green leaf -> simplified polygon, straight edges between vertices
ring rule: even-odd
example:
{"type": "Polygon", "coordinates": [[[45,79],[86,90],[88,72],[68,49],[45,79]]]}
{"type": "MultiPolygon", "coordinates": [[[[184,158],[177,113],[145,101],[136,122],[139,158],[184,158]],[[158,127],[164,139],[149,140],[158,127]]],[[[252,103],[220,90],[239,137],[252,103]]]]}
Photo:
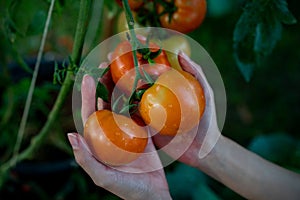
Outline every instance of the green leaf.
{"type": "Polygon", "coordinates": [[[296,149],[298,144],[297,140],[296,140],[287,134],[283,133],[273,133],[273,134],[257,136],[251,142],[248,147],[248,149],[256,153],[264,158],[281,165],[289,165],[292,160],[293,152],[296,152],[296,149]]]}
{"type": "Polygon", "coordinates": [[[234,58],[236,62],[239,69],[246,80],[247,81],[249,81],[253,73],[253,72],[255,65],[255,54],[253,50],[254,47],[255,31],[257,23],[260,20],[255,11],[256,4],[248,4],[244,9],[244,11],[240,18],[236,24],[233,35],[233,38],[234,58]]]}
{"type": "Polygon", "coordinates": [[[264,62],[267,57],[271,54],[277,43],[281,39],[282,27],[282,23],[289,24],[295,23],[295,19],[288,9],[286,0],[271,0],[267,1],[259,0],[247,1],[242,14],[236,24],[233,35],[233,45],[234,51],[233,55],[237,65],[246,81],[250,81],[254,70],[264,62]]]}
{"type": "Polygon", "coordinates": [[[28,27],[27,34],[29,35],[33,35],[42,33],[45,26],[45,22],[47,17],[46,12],[42,10],[38,11],[37,11],[33,17],[31,22],[28,27]]]}
{"type": "Polygon", "coordinates": [[[96,89],[96,101],[97,99],[97,98],[101,98],[103,101],[108,102],[109,94],[109,92],[105,85],[100,82],[98,82],[96,89]]]}
{"type": "Polygon", "coordinates": [[[258,65],[262,62],[264,58],[271,54],[278,41],[280,40],[282,31],[282,25],[274,13],[273,14],[271,9],[270,11],[265,13],[265,17],[261,19],[261,22],[257,24],[256,29],[256,35],[254,43],[254,50],[256,57],[256,62],[258,65]]]}
{"type": "Polygon", "coordinates": [[[285,1],[287,0],[275,0],[275,6],[274,8],[276,15],[281,22],[289,25],[297,23],[297,21],[296,19],[290,11],[289,11],[287,2],[285,1]]]}
{"type": "Polygon", "coordinates": [[[210,189],[206,182],[206,176],[202,172],[195,168],[186,165],[181,163],[178,163],[175,168],[174,171],[168,172],[166,172],[166,177],[168,181],[171,195],[174,200],[183,199],[189,199],[193,200],[204,199],[214,200],[219,199],[215,193],[210,189]]]}
{"type": "Polygon", "coordinates": [[[212,189],[206,184],[200,184],[202,185],[198,185],[195,189],[192,197],[194,197],[191,199],[196,200],[204,200],[202,199],[209,200],[218,200],[220,199],[212,189]]]}
{"type": "Polygon", "coordinates": [[[19,35],[24,36],[28,33],[29,27],[32,23],[36,24],[39,22],[32,22],[35,20],[41,20],[37,18],[34,17],[36,16],[38,12],[41,12],[47,8],[47,6],[44,1],[34,0],[23,0],[15,1],[17,0],[13,1],[12,1],[10,5],[9,12],[10,20],[13,22],[10,24],[14,24],[14,28],[19,35]]]}

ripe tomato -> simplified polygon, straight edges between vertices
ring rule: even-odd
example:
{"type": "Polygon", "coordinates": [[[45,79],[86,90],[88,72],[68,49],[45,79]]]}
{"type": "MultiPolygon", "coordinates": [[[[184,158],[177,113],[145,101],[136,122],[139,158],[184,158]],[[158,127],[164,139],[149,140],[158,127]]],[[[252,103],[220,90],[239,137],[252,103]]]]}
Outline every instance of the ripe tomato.
{"type": "MultiPolygon", "coordinates": [[[[113,53],[112,57],[112,61],[110,67],[113,80],[117,87],[122,90],[125,94],[130,95],[133,87],[134,81],[136,75],[134,65],[132,49],[131,45],[129,41],[124,41],[118,45],[113,53]]],[[[161,74],[166,71],[170,69],[170,64],[163,49],[160,54],[152,60],[156,63],[152,64],[148,64],[148,60],[147,62],[139,52],[137,55],[138,59],[138,63],[141,74],[143,74],[142,68],[151,76],[155,79],[161,74]]],[[[161,48],[154,43],[150,43],[149,46],[151,52],[156,52],[161,48]]],[[[138,87],[142,85],[144,81],[140,80],[139,81],[138,87]]]]}
{"type": "MultiPolygon", "coordinates": [[[[171,20],[169,17],[169,13],[167,13],[161,16],[160,19],[161,26],[167,28],[175,30],[183,33],[187,33],[192,31],[196,29],[203,21],[205,17],[207,8],[206,5],[206,0],[174,0],[174,3],[177,9],[176,10],[172,15],[171,20]]],[[[162,13],[164,11],[164,7],[160,4],[157,9],[157,13],[162,13]]],[[[171,1],[166,1],[169,2],[171,1]]]]}
{"type": "Polygon", "coordinates": [[[84,137],[92,152],[96,159],[109,165],[116,166],[123,165],[131,162],[139,157],[146,147],[148,139],[146,130],[142,127],[138,125],[131,119],[125,116],[113,113],[108,110],[100,110],[93,113],[88,119],[85,125],[84,130],[84,137]]]}
{"type": "Polygon", "coordinates": [[[204,112],[205,106],[205,98],[203,89],[195,77],[185,71],[169,70],[161,75],[157,80],[154,85],[147,89],[143,95],[139,107],[139,112],[146,124],[152,127],[161,134],[174,136],[178,133],[186,133],[198,124],[204,112]]]}
{"type": "Polygon", "coordinates": [[[169,61],[173,69],[181,70],[181,67],[178,61],[178,52],[180,51],[184,52],[187,56],[191,56],[191,48],[189,42],[185,37],[178,35],[174,35],[162,41],[162,47],[165,51],[167,55],[169,61]]]}
{"type": "MultiPolygon", "coordinates": [[[[133,10],[136,10],[142,6],[144,2],[143,0],[128,0],[129,7],[133,10]]],[[[122,7],[123,5],[122,0],[116,0],[116,1],[118,4],[119,5],[122,7]]]]}

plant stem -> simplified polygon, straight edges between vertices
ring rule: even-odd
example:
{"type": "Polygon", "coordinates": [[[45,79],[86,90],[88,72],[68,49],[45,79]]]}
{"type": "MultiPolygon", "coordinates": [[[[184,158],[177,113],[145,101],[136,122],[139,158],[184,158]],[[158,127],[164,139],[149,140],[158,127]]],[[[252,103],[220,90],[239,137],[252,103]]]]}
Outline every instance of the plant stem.
{"type": "MultiPolygon", "coordinates": [[[[52,109],[49,114],[46,122],[41,130],[36,136],[32,138],[31,143],[26,149],[19,154],[15,161],[16,163],[31,157],[35,151],[42,143],[49,131],[56,121],[67,97],[72,88],[73,82],[73,77],[74,75],[72,71],[68,71],[64,82],[61,88],[57,98],[52,109]]],[[[80,6],[79,15],[75,35],[74,46],[71,57],[72,62],[71,65],[79,66],[81,58],[82,51],[88,23],[89,19],[89,13],[91,5],[91,0],[80,0],[80,6]]],[[[5,175],[7,175],[7,171],[12,167],[12,159],[1,165],[0,172],[0,188],[4,181],[5,175]]],[[[69,66],[70,68],[74,68],[74,66],[69,66]]]]}
{"type": "Polygon", "coordinates": [[[32,98],[34,91],[40,65],[44,49],[46,39],[48,34],[48,30],[51,19],[53,8],[56,0],[52,0],[49,9],[42,38],[40,47],[38,53],[37,59],[32,77],[31,82],[26,101],[25,106],[21,120],[17,136],[17,139],[15,144],[11,161],[11,165],[13,166],[17,163],[18,155],[22,141],[24,134],[29,112],[31,106],[32,98]]]}
{"type": "Polygon", "coordinates": [[[135,70],[136,74],[132,90],[132,94],[133,94],[137,86],[138,80],[142,78],[142,77],[140,73],[138,65],[137,52],[137,48],[141,45],[139,41],[136,36],[134,28],[134,19],[128,3],[128,0],[122,0],[124,9],[125,11],[126,19],[128,26],[130,34],[130,41],[132,48],[133,54],[133,58],[135,70]]]}

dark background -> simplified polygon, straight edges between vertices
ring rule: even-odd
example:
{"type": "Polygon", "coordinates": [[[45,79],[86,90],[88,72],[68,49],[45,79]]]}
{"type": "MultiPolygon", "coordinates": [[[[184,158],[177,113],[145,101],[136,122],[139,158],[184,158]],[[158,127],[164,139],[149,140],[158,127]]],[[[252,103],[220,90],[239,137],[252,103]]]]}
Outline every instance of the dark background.
{"type": "MultiPolygon", "coordinates": [[[[300,36],[300,24],[284,25],[281,38],[270,55],[261,66],[256,68],[250,82],[246,82],[239,70],[233,58],[233,31],[242,11],[242,1],[236,0],[209,0],[207,17],[202,25],[189,35],[203,46],[211,56],[218,67],[225,85],[227,97],[227,111],[225,124],[222,133],[243,146],[280,165],[300,173],[300,137],[298,128],[300,117],[300,36]]],[[[44,22],[46,18],[49,1],[24,0],[20,1],[5,0],[0,3],[1,10],[0,55],[0,98],[0,121],[0,166],[8,160],[15,144],[17,132],[31,79],[31,75],[27,71],[22,63],[26,62],[29,67],[33,68],[40,43],[44,22]],[[12,27],[9,19],[13,19],[16,27],[12,27]],[[12,2],[17,2],[17,6],[11,7],[12,2]]],[[[76,165],[71,149],[66,137],[66,133],[75,130],[72,114],[71,93],[61,113],[59,120],[39,149],[30,160],[23,161],[0,179],[6,180],[0,189],[0,199],[19,199],[23,198],[36,199],[119,199],[115,196],[96,186],[83,170],[76,165]]],[[[45,53],[39,75],[27,126],[22,144],[22,149],[30,144],[30,139],[39,131],[46,119],[60,87],[52,83],[55,62],[61,66],[66,63],[71,52],[76,23],[79,2],[74,0],[57,1],[45,49],[45,53]]],[[[226,187],[208,177],[199,171],[176,162],[165,169],[173,199],[244,199],[226,187]]],[[[95,41],[100,42],[107,37],[115,33],[115,27],[110,27],[114,22],[120,9],[110,3],[105,9],[101,34],[95,38],[93,32],[95,28],[91,26],[88,33],[84,54],[88,53],[95,41]],[[107,18],[110,14],[115,17],[111,19],[107,18]]],[[[288,6],[299,23],[300,17],[300,2],[295,0],[288,0],[288,6]]]]}

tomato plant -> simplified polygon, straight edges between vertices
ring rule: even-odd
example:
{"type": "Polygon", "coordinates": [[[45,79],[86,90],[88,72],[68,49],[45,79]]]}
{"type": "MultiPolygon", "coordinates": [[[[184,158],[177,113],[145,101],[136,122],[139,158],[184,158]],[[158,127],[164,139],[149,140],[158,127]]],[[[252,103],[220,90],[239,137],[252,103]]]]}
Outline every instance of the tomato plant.
{"type": "MultiPolygon", "coordinates": [[[[123,11],[119,13],[117,20],[117,24],[116,29],[117,33],[122,33],[120,32],[128,31],[129,29],[126,19],[125,12],[123,11]]],[[[133,11],[132,10],[132,14],[134,18],[135,23],[134,23],[136,30],[135,30],[137,34],[146,35],[147,33],[147,29],[142,25],[138,23],[136,19],[137,17],[137,13],[133,11]],[[139,28],[144,28],[142,29],[137,29],[139,28]]],[[[122,34],[122,38],[126,39],[126,34],[122,34]]]]}
{"type": "Polygon", "coordinates": [[[146,147],[148,139],[146,130],[142,127],[136,124],[132,119],[122,115],[116,114],[108,110],[100,110],[93,113],[88,119],[85,125],[84,130],[84,137],[90,148],[93,154],[98,160],[103,162],[109,165],[117,166],[126,164],[131,162],[139,157],[146,147]]]}
{"type": "Polygon", "coordinates": [[[195,77],[185,71],[169,70],[161,75],[157,80],[154,85],[147,89],[143,95],[139,107],[139,112],[146,124],[152,127],[162,135],[170,135],[174,136],[178,133],[183,133],[187,132],[197,125],[203,114],[205,109],[205,98],[203,89],[195,77]]]}
{"type": "MultiPolygon", "coordinates": [[[[129,41],[124,41],[118,45],[113,53],[112,58],[112,62],[110,66],[112,78],[117,87],[121,89],[125,94],[129,95],[132,91],[136,74],[134,69],[134,63],[132,49],[131,45],[129,41]]],[[[168,60],[167,55],[163,49],[154,59],[150,59],[153,63],[149,64],[149,59],[150,58],[146,58],[142,53],[137,53],[138,63],[141,74],[143,74],[143,69],[151,76],[155,79],[161,74],[166,71],[170,69],[170,64],[168,60]]],[[[160,51],[160,47],[154,43],[150,43],[148,47],[150,51],[154,53],[160,51]]],[[[140,86],[143,84],[143,80],[140,78],[138,86],[140,86]]]]}
{"type": "Polygon", "coordinates": [[[206,5],[206,0],[174,0],[174,3],[169,1],[162,1],[165,3],[159,3],[157,9],[158,14],[161,15],[159,19],[162,27],[168,28],[174,30],[184,33],[186,33],[190,32],[194,30],[199,26],[200,26],[203,21],[205,17],[207,8],[206,5]]]}

